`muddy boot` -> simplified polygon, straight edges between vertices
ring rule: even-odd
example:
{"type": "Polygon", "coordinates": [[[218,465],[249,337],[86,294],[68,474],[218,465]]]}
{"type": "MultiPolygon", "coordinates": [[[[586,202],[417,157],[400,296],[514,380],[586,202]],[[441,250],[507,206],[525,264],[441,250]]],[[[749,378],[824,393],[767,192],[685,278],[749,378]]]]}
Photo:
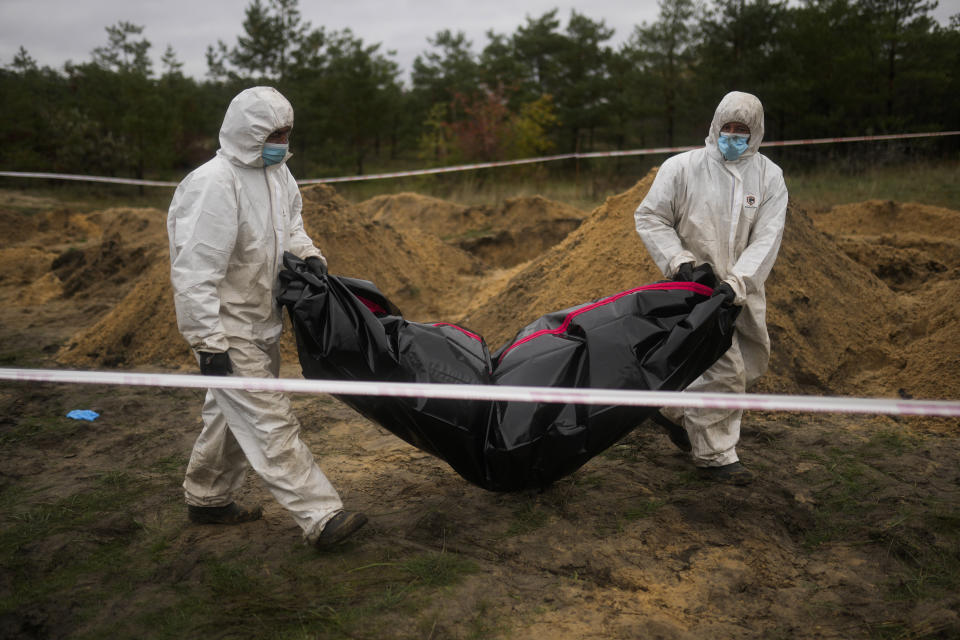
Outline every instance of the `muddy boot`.
{"type": "Polygon", "coordinates": [[[750,484],[754,478],[754,474],[738,461],[733,463],[716,467],[697,467],[698,476],[702,479],[727,484],[739,486],[744,486],[750,484]]]}
{"type": "Polygon", "coordinates": [[[316,548],[321,549],[326,549],[344,540],[358,530],[366,523],[368,519],[363,513],[357,512],[340,511],[327,522],[319,535],[313,543],[316,548]]]}
{"type": "Polygon", "coordinates": [[[225,506],[215,507],[201,507],[188,505],[188,516],[191,522],[198,524],[238,524],[260,519],[263,509],[258,505],[250,509],[239,506],[234,501],[225,506]]]}
{"type": "Polygon", "coordinates": [[[657,411],[651,418],[652,421],[664,428],[671,442],[682,451],[689,452],[693,449],[685,428],[675,423],[657,411]]]}

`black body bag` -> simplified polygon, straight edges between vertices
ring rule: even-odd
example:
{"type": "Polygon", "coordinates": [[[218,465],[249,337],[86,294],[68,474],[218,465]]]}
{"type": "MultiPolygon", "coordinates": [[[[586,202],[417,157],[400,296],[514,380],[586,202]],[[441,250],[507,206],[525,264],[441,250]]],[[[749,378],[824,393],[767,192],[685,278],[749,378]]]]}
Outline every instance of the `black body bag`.
{"type": "MultiPolygon", "coordinates": [[[[371,282],[332,275],[317,277],[301,259],[285,252],[278,303],[287,308],[295,332],[300,362],[305,378],[370,381],[479,384],[646,390],[681,390],[713,364],[729,347],[739,307],[723,303],[723,296],[711,296],[716,279],[708,264],[696,268],[693,282],[659,282],[542,316],[519,331],[514,339],[492,354],[481,336],[454,324],[409,322],[371,282]]],[[[575,470],[626,435],[657,409],[645,407],[367,396],[338,396],[343,402],[412,445],[444,460],[466,480],[494,492],[544,487],[575,470]]]]}

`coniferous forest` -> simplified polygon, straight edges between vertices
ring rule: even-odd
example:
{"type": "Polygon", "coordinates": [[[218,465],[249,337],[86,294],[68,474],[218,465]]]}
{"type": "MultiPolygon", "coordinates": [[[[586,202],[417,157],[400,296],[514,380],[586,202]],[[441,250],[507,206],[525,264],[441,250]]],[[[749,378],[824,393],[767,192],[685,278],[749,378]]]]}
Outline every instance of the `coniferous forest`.
{"type": "MultiPolygon", "coordinates": [[[[148,26],[122,22],[105,27],[104,43],[83,63],[66,62],[60,70],[38,65],[26,47],[0,68],[0,169],[11,171],[52,171],[136,178],[176,179],[211,156],[217,147],[217,131],[229,98],[247,86],[270,83],[289,97],[297,113],[291,167],[300,178],[370,173],[380,169],[488,161],[550,154],[701,144],[718,100],[731,89],[758,94],[766,108],[766,140],[960,130],[960,13],[945,27],[929,16],[936,3],[920,0],[805,0],[798,7],[771,0],[661,0],[658,18],[652,23],[612,26],[577,11],[561,16],[557,9],[528,19],[512,33],[487,32],[486,42],[469,42],[462,33],[444,30],[429,38],[410,69],[401,69],[382,43],[368,43],[351,30],[331,31],[302,19],[297,0],[253,0],[245,9],[242,34],[233,43],[218,41],[207,48],[207,74],[202,80],[185,76],[177,52],[168,46],[155,68],[148,26]],[[617,48],[610,44],[615,29],[631,33],[617,48]]],[[[957,136],[929,144],[936,153],[957,154],[957,136]]]]}

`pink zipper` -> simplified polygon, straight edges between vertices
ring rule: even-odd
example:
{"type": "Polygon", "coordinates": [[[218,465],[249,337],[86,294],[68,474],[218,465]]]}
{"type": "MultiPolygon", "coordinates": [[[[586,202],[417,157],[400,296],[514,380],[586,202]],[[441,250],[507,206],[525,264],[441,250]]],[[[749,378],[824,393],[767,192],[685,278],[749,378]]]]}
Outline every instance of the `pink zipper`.
{"type": "Polygon", "coordinates": [[[580,314],[615,301],[624,296],[647,290],[684,290],[699,294],[708,296],[712,294],[712,288],[694,282],[663,282],[643,286],[621,292],[569,313],[560,326],[554,329],[543,329],[532,334],[511,345],[499,356],[498,363],[514,348],[542,335],[549,334],[556,335],[565,332],[573,318],[580,314]]]}
{"type": "Polygon", "coordinates": [[[448,326],[453,328],[461,332],[467,336],[476,340],[482,342],[483,339],[478,335],[466,330],[463,328],[451,323],[441,322],[435,323],[432,326],[438,327],[443,326],[448,326]]]}

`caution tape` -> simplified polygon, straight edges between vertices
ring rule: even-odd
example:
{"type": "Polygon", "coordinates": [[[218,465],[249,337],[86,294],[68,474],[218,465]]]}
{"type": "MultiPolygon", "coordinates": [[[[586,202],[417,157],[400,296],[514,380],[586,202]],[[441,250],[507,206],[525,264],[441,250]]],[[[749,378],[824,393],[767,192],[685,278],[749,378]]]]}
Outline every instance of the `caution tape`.
{"type": "Polygon", "coordinates": [[[614,406],[683,407],[824,413],[848,413],[955,417],[960,415],[960,401],[922,400],[817,396],[713,393],[483,385],[369,382],[359,381],[229,377],[151,373],[1,368],[0,379],[26,383],[68,383],[160,387],[236,389],[296,393],[428,398],[458,400],[478,400],[614,406]]]}
{"type": "MultiPolygon", "coordinates": [[[[489,162],[374,174],[296,180],[299,185],[365,181],[447,173],[576,159],[602,158],[677,153],[701,148],[702,145],[648,148],[643,149],[572,153],[502,161],[489,162]]],[[[960,131],[945,131],[943,132],[892,134],[864,136],[805,139],[763,142],[760,147],[779,147],[853,142],[876,141],[960,135],[960,131]]],[[[0,177],[23,178],[34,178],[163,187],[176,187],[179,182],[146,180],[72,174],[31,172],[0,171],[0,177]]]]}
{"type": "Polygon", "coordinates": [[[0,171],[0,176],[19,178],[36,178],[60,180],[118,184],[150,186],[176,187],[179,183],[175,182],[120,178],[115,177],[95,176],[55,173],[27,172],[0,171]]]}

